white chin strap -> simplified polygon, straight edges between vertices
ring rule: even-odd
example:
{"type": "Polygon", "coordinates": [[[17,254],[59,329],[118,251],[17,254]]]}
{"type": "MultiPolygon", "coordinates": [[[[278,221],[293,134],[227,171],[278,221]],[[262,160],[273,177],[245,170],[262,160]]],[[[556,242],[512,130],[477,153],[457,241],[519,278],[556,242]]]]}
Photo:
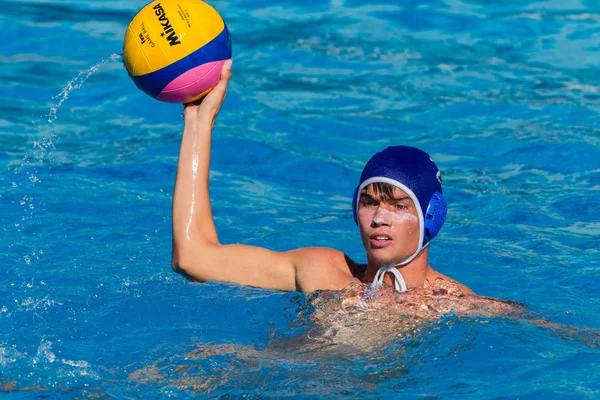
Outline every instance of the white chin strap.
{"type": "Polygon", "coordinates": [[[383,281],[386,273],[391,273],[395,279],[394,280],[394,286],[396,291],[401,293],[407,291],[407,287],[404,279],[400,273],[397,268],[401,266],[405,265],[412,261],[417,255],[429,245],[429,242],[424,246],[420,246],[414,254],[410,257],[399,263],[397,263],[391,266],[384,266],[380,267],[375,276],[373,281],[371,285],[372,288],[377,289],[383,285],[383,281]]]}
{"type": "Polygon", "coordinates": [[[395,290],[398,292],[407,292],[407,287],[405,281],[401,274],[395,266],[391,266],[387,267],[381,267],[377,272],[371,285],[372,288],[377,289],[383,285],[383,281],[386,273],[390,272],[393,276],[395,290]]]}

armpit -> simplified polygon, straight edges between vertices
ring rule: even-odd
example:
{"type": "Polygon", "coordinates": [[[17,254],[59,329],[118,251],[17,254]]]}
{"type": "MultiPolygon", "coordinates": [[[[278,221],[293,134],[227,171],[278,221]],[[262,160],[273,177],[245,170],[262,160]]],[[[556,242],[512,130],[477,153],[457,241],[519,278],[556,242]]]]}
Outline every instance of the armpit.
{"type": "Polygon", "coordinates": [[[357,263],[348,256],[349,255],[344,254],[344,257],[347,264],[353,276],[362,282],[363,281],[366,274],[367,269],[367,265],[365,264],[361,264],[357,263]]]}

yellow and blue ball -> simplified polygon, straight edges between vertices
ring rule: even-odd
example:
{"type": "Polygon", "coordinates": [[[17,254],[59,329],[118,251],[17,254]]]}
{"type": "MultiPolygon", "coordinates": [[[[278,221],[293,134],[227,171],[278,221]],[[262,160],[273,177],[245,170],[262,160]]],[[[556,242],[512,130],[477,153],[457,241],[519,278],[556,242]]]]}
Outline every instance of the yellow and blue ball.
{"type": "Polygon", "coordinates": [[[224,21],[214,8],[201,0],[157,0],[148,4],[137,13],[130,23],[125,35],[123,53],[124,63],[129,74],[138,88],[158,100],[177,103],[188,103],[199,99],[206,95],[219,82],[222,66],[225,61],[231,58],[232,54],[230,34],[224,21]]]}

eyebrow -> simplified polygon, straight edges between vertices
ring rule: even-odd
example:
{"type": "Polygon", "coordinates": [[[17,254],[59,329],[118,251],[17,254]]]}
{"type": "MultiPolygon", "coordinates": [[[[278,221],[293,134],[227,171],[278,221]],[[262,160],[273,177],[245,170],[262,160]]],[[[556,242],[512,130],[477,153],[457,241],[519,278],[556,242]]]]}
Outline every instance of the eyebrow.
{"type": "MultiPolygon", "coordinates": [[[[393,201],[401,201],[405,200],[410,199],[410,196],[405,196],[401,197],[391,197],[390,200],[393,201]]],[[[360,198],[365,198],[375,200],[375,199],[376,198],[369,194],[364,193],[360,195],[360,198]]]]}

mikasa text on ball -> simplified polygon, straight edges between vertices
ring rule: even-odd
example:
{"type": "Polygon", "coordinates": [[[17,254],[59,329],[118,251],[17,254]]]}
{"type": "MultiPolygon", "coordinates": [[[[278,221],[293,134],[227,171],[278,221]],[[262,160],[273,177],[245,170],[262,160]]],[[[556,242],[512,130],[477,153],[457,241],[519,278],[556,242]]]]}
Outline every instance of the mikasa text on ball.
{"type": "Polygon", "coordinates": [[[219,81],[223,63],[232,56],[230,34],[223,20],[214,8],[200,0],[158,0],[148,4],[137,13],[130,23],[125,35],[123,56],[126,69],[138,88],[158,100],[177,103],[186,103],[200,99],[210,91],[219,81]]]}

